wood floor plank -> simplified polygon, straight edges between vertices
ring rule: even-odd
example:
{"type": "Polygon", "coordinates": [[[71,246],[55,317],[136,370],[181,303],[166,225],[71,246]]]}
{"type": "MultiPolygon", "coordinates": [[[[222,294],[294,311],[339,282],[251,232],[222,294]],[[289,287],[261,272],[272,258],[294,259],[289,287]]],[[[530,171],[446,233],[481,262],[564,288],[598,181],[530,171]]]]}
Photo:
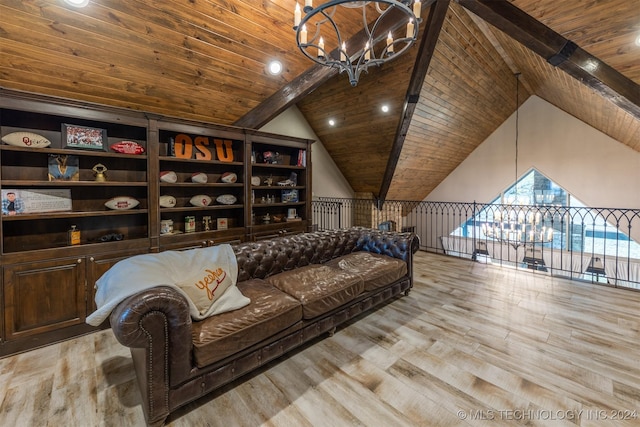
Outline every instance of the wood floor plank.
{"type": "MultiPolygon", "coordinates": [[[[416,254],[414,287],[409,294],[344,325],[333,336],[324,338],[264,367],[257,373],[182,408],[168,419],[169,427],[214,426],[266,427],[383,426],[625,426],[640,426],[640,293],[459,259],[421,252],[416,254]]],[[[0,425],[16,427],[65,426],[144,426],[140,397],[129,351],[118,343],[109,329],[0,360],[0,425]]]]}

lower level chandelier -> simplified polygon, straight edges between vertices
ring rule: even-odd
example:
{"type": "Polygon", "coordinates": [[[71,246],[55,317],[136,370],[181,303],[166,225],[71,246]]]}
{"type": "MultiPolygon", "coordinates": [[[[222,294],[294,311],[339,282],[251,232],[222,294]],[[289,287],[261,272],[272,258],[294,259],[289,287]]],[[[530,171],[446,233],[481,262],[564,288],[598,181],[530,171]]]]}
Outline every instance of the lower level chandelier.
{"type": "MultiPolygon", "coordinates": [[[[544,226],[547,221],[547,213],[543,205],[530,206],[530,197],[519,195],[518,153],[519,131],[519,87],[520,73],[516,73],[515,124],[515,194],[508,197],[508,200],[503,200],[508,205],[501,210],[498,206],[493,212],[493,217],[489,225],[483,223],[481,229],[485,236],[510,245],[515,249],[522,246],[534,246],[540,244],[548,243],[553,241],[553,221],[549,227],[544,226]]],[[[544,192],[536,192],[536,203],[550,203],[553,199],[553,193],[544,192]]]]}
{"type": "Polygon", "coordinates": [[[377,0],[373,1],[331,0],[314,8],[311,0],[305,0],[305,7],[301,10],[298,2],[294,12],[294,28],[297,45],[303,54],[318,64],[347,72],[351,86],[356,86],[362,71],[367,71],[370,66],[378,66],[402,54],[416,42],[422,4],[420,0],[377,0]],[[363,43],[348,45],[343,36],[345,29],[341,31],[340,24],[353,30],[353,24],[339,18],[340,12],[346,8],[351,9],[361,8],[362,12],[361,32],[363,43]],[[336,48],[325,48],[325,40],[334,40],[334,32],[337,43],[336,48]],[[322,26],[327,23],[325,31],[332,31],[331,37],[325,39],[322,34],[322,26]],[[394,37],[394,31],[401,27],[406,27],[406,33],[402,31],[401,37],[394,37]],[[330,54],[334,52],[335,58],[330,54]]]}
{"type": "Polygon", "coordinates": [[[519,247],[529,245],[533,246],[537,244],[548,243],[553,241],[553,227],[545,227],[545,216],[540,211],[534,207],[522,205],[512,205],[500,211],[499,209],[493,213],[493,221],[488,225],[483,223],[481,229],[485,236],[502,242],[511,245],[515,250],[519,247]]]}

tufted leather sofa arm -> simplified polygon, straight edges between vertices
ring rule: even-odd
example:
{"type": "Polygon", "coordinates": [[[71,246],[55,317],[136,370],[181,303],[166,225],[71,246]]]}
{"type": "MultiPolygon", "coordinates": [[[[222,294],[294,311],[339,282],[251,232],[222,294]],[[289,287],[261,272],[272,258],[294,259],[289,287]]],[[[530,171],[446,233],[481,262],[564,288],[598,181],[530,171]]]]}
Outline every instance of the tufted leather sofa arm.
{"type": "Polygon", "coordinates": [[[170,384],[175,384],[188,376],[191,369],[192,339],[191,333],[192,321],[190,315],[188,303],[184,297],[173,288],[162,286],[143,291],[124,300],[111,312],[110,319],[112,329],[118,341],[125,346],[133,348],[150,348],[154,359],[153,364],[164,366],[163,358],[170,360],[171,366],[166,366],[171,378],[167,378],[170,384]],[[170,357],[177,354],[181,357],[170,357]]]}
{"type": "Polygon", "coordinates": [[[413,257],[410,256],[417,251],[417,237],[412,233],[399,233],[371,230],[362,232],[357,244],[357,250],[366,251],[373,253],[385,255],[400,259],[407,262],[413,257]]]}

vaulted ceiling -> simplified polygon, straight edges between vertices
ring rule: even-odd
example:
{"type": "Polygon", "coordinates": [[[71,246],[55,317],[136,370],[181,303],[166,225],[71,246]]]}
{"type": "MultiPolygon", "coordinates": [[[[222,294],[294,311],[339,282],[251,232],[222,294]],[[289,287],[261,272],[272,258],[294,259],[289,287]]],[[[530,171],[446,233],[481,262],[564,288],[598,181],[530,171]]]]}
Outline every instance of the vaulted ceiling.
{"type": "Polygon", "coordinates": [[[423,1],[421,40],[404,55],[361,76],[360,83],[353,89],[345,75],[314,65],[296,49],[292,27],[295,0],[248,1],[234,0],[192,0],[188,2],[169,0],[91,0],[87,8],[73,9],[59,0],[0,0],[0,86],[220,124],[260,127],[291,105],[297,105],[355,191],[372,193],[383,199],[421,200],[516,110],[516,74],[520,73],[520,104],[534,94],[635,150],[640,152],[640,47],[635,40],[640,36],[640,7],[636,0],[453,0],[423,1]],[[270,76],[265,67],[272,58],[282,61],[286,70],[279,76],[270,76]],[[382,103],[390,105],[389,114],[379,110],[382,103]],[[335,127],[328,124],[329,117],[336,121],[335,127]]]}

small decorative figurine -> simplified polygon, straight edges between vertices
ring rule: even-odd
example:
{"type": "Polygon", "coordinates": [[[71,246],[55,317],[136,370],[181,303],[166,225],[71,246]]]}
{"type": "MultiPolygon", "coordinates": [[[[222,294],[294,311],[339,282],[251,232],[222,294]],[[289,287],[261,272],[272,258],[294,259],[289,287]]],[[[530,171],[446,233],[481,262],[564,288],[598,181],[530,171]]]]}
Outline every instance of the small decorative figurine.
{"type": "Polygon", "coordinates": [[[107,180],[105,174],[107,170],[106,166],[100,163],[97,163],[92,169],[95,173],[95,181],[100,182],[104,182],[107,180]]]}
{"type": "Polygon", "coordinates": [[[211,216],[203,216],[202,220],[203,226],[203,231],[210,231],[211,223],[212,219],[211,216]]]}

